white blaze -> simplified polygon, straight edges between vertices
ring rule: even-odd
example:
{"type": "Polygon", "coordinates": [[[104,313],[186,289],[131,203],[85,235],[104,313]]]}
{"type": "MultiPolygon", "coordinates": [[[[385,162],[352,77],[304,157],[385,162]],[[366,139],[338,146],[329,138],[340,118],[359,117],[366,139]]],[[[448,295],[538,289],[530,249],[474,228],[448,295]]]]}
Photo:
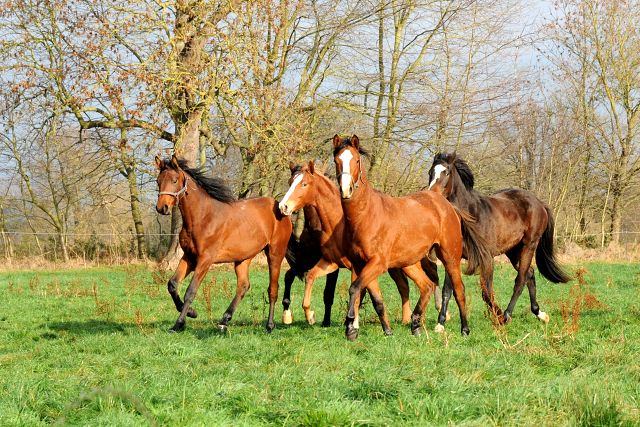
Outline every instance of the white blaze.
{"type": "Polygon", "coordinates": [[[446,169],[447,168],[442,165],[436,165],[434,168],[434,177],[429,186],[429,190],[434,185],[439,177],[441,172],[445,171],[446,169]]]}
{"type": "Polygon", "coordinates": [[[296,186],[301,182],[303,178],[303,174],[299,174],[294,180],[290,187],[290,188],[283,198],[281,202],[279,204],[280,209],[281,209],[285,206],[288,199],[291,195],[295,189],[296,186]]]}
{"type": "Polygon", "coordinates": [[[343,163],[343,175],[339,178],[341,179],[340,186],[342,189],[347,188],[351,184],[352,178],[350,172],[350,165],[349,167],[350,162],[353,157],[352,153],[348,150],[346,150],[338,157],[343,163]]]}

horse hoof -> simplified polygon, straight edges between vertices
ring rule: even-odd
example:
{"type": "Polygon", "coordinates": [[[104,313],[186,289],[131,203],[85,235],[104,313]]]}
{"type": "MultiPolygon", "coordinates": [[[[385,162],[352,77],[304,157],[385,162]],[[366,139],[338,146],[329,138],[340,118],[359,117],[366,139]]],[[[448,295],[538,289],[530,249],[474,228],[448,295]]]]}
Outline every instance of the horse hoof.
{"type": "Polygon", "coordinates": [[[389,330],[385,330],[384,332],[386,336],[392,336],[393,334],[393,332],[390,328],[389,330]]]}
{"type": "Polygon", "coordinates": [[[550,318],[545,312],[540,311],[537,317],[542,321],[549,324],[550,318]]]}
{"type": "Polygon", "coordinates": [[[226,334],[228,332],[228,328],[227,325],[219,324],[218,327],[221,333],[226,334]]]}
{"type": "Polygon", "coordinates": [[[422,334],[422,328],[420,325],[418,328],[414,329],[412,329],[412,335],[417,336],[421,336],[422,334]]]}
{"type": "Polygon", "coordinates": [[[283,313],[282,320],[283,324],[290,325],[288,324],[292,324],[293,320],[292,314],[290,310],[285,310],[283,313]]]}
{"type": "Polygon", "coordinates": [[[309,324],[310,325],[314,325],[316,322],[316,316],[314,311],[312,311],[311,310],[310,315],[307,316],[307,320],[309,324]]]}
{"type": "Polygon", "coordinates": [[[355,341],[358,337],[358,330],[352,327],[350,328],[348,327],[346,331],[346,336],[349,341],[355,341]]]}
{"type": "Polygon", "coordinates": [[[266,331],[269,333],[271,333],[273,330],[275,326],[275,324],[271,323],[272,324],[268,323],[266,325],[266,331]]]}
{"type": "Polygon", "coordinates": [[[185,324],[185,323],[176,322],[176,324],[167,332],[171,333],[175,333],[179,332],[184,328],[185,324]]]}
{"type": "Polygon", "coordinates": [[[503,318],[502,316],[503,321],[502,324],[506,324],[505,325],[511,321],[512,319],[510,315],[511,314],[504,313],[503,318]]]}
{"type": "Polygon", "coordinates": [[[464,328],[462,328],[461,333],[462,336],[464,337],[469,336],[470,331],[468,327],[464,328]]]}
{"type": "Polygon", "coordinates": [[[189,307],[189,308],[186,315],[191,318],[197,318],[198,314],[196,309],[192,307],[189,307]]]}
{"type": "Polygon", "coordinates": [[[448,310],[446,313],[446,320],[447,322],[451,320],[452,317],[450,312],[448,310]]]}
{"type": "Polygon", "coordinates": [[[443,325],[439,324],[437,324],[434,330],[437,333],[443,333],[445,331],[445,327],[443,325]]]}
{"type": "Polygon", "coordinates": [[[331,322],[330,320],[328,321],[323,321],[321,325],[321,327],[326,328],[331,326],[331,322]]]}

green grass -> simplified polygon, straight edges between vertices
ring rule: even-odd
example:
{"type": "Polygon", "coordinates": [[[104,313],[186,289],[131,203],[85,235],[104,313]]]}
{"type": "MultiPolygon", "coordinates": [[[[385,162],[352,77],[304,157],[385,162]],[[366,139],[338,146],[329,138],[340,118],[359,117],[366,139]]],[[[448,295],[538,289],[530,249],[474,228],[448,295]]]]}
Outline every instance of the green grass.
{"type": "MultiPolygon", "coordinates": [[[[361,312],[360,338],[354,343],[346,341],[341,323],[346,309],[347,275],[341,273],[331,329],[306,325],[301,307],[302,285],[298,280],[294,286],[294,325],[281,324],[281,303],[277,305],[276,328],[271,335],[265,332],[267,271],[252,269],[252,287],[236,313],[226,336],[218,333],[216,325],[235,291],[235,277],[226,269],[208,275],[205,285],[211,296],[211,316],[202,286],[196,299],[199,319],[189,319],[184,333],[168,334],[178,315],[166,290],[166,276],[139,268],[98,268],[66,271],[8,272],[0,274],[0,290],[3,300],[0,315],[0,425],[184,425],[188,426],[243,425],[405,425],[640,426],[640,264],[588,264],[583,285],[553,285],[538,277],[538,295],[542,309],[552,317],[547,326],[530,313],[527,291],[522,294],[509,326],[494,329],[481,299],[476,277],[466,277],[471,336],[462,338],[455,302],[449,306],[454,316],[443,336],[432,332],[437,317],[431,301],[425,323],[429,334],[413,338],[408,327],[400,325],[400,297],[386,274],[380,281],[395,335],[384,337],[368,298],[361,312]]],[[[515,272],[509,266],[497,265],[495,280],[498,299],[504,309],[510,296],[515,272]]],[[[314,290],[313,307],[321,319],[323,279],[314,290]]],[[[412,302],[417,293],[412,287],[412,302]]]]}

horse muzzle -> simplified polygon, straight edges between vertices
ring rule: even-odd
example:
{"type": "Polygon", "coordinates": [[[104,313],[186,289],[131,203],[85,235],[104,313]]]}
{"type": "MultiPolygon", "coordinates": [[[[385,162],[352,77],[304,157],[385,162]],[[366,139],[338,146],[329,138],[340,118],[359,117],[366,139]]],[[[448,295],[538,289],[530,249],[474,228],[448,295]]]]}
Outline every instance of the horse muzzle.
{"type": "Polygon", "coordinates": [[[168,204],[164,204],[162,205],[156,205],[156,209],[158,213],[164,215],[168,215],[171,213],[171,209],[168,204]]]}
{"type": "Polygon", "coordinates": [[[345,188],[344,189],[341,185],[340,190],[341,199],[346,200],[350,199],[352,197],[353,193],[353,189],[350,185],[345,188]]]}
{"type": "Polygon", "coordinates": [[[293,208],[292,210],[287,204],[280,203],[279,206],[280,211],[282,215],[286,216],[290,216],[293,212],[293,208]]]}

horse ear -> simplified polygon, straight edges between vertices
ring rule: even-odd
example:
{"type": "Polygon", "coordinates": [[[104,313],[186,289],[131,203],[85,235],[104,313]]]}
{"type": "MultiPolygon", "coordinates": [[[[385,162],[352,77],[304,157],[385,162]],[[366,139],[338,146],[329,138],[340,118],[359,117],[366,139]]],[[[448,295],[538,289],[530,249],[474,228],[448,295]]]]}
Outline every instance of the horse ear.
{"type": "Polygon", "coordinates": [[[456,159],[456,151],[453,151],[447,158],[448,163],[453,163],[456,159]]]}
{"type": "Polygon", "coordinates": [[[339,148],[341,144],[341,138],[337,135],[339,134],[335,134],[333,138],[333,142],[334,148],[339,148]]]}
{"type": "Polygon", "coordinates": [[[176,158],[175,153],[173,156],[172,154],[171,165],[172,165],[174,169],[179,170],[181,169],[179,165],[177,157],[176,158]]]}
{"type": "Polygon", "coordinates": [[[357,150],[359,150],[360,146],[359,142],[359,138],[354,134],[351,139],[351,146],[357,150]]]}
{"type": "Polygon", "coordinates": [[[160,170],[164,169],[165,165],[164,161],[159,158],[160,157],[156,155],[155,158],[156,165],[158,170],[160,170]]]}
{"type": "Polygon", "coordinates": [[[295,171],[296,165],[292,160],[289,165],[290,171],[293,173],[295,171]]]}
{"type": "Polygon", "coordinates": [[[308,168],[310,173],[313,175],[314,173],[315,168],[314,163],[313,161],[309,161],[308,164],[308,168]]]}

